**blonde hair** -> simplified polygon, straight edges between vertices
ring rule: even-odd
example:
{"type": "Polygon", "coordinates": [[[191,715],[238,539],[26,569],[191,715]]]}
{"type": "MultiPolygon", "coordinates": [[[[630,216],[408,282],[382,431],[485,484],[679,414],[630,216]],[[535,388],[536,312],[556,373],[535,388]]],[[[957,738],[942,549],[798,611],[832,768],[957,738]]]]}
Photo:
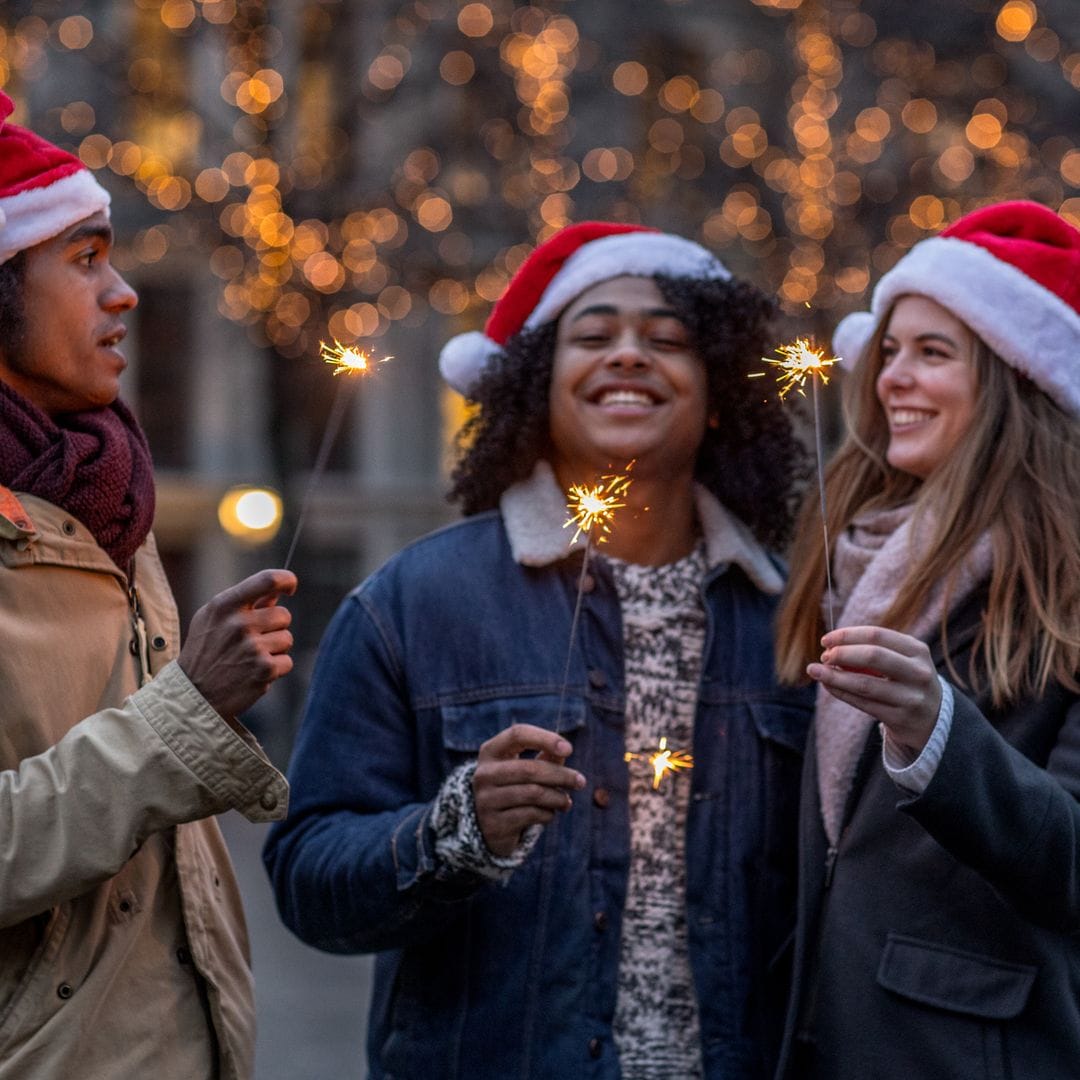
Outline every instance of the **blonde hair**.
{"type": "MultiPolygon", "coordinates": [[[[849,434],[825,472],[828,535],[836,538],[863,510],[893,507],[914,499],[916,515],[933,508],[931,534],[922,560],[907,567],[884,624],[903,630],[923,608],[936,582],[950,582],[979,536],[989,532],[993,555],[988,599],[966,683],[978,693],[988,687],[994,707],[1045,691],[1051,679],[1077,691],[1080,668],[1080,423],[976,338],[974,351],[977,391],[975,418],[953,453],[924,483],[887,463],[888,431],[874,385],[882,363],[880,345],[892,311],[885,313],[846,388],[844,410],[849,434]]],[[[820,657],[820,637],[825,631],[821,603],[826,564],[819,501],[813,497],[803,504],[790,553],[791,577],[777,619],[778,673],[787,682],[804,682],[806,664],[820,657]]],[[[941,629],[950,675],[962,686],[966,685],[948,658],[945,603],[941,629]]]]}

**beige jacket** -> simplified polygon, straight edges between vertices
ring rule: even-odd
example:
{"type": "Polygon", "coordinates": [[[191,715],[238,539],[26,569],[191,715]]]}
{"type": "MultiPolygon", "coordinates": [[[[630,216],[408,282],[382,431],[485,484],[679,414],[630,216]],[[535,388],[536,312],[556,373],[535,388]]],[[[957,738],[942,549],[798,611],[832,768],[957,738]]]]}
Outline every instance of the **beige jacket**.
{"type": "Polygon", "coordinates": [[[136,593],[82,524],[49,502],[0,490],[0,1080],[246,1080],[252,1075],[254,1018],[248,947],[240,900],[223,839],[211,815],[235,807],[255,822],[283,816],[287,805],[287,785],[248,733],[231,728],[202,697],[173,660],[178,650],[179,619],[152,536],[135,557],[136,593]]]}

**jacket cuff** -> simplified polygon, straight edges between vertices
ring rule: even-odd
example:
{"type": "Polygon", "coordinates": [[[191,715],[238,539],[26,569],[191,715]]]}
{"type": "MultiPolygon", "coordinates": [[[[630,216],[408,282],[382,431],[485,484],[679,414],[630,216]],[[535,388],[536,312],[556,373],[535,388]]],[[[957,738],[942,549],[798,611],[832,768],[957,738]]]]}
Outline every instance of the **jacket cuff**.
{"type": "Polygon", "coordinates": [[[236,809],[252,822],[276,820],[284,817],[288,806],[288,786],[284,777],[269,761],[253,736],[239,724],[234,728],[213,709],[174,660],[162,669],[149,684],[136,692],[130,700],[161,740],[185,766],[210,792],[222,809],[236,809]]]}

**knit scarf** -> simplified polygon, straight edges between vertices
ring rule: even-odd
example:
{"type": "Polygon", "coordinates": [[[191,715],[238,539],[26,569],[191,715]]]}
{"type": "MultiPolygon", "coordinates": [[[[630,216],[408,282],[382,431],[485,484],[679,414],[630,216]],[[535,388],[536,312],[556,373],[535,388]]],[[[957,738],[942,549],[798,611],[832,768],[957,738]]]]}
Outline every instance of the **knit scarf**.
{"type": "MultiPolygon", "coordinates": [[[[897,508],[861,514],[837,540],[831,568],[838,611],[837,626],[882,625],[883,617],[896,599],[898,585],[913,562],[924,554],[934,523],[929,514],[914,515],[911,503],[897,508]]],[[[822,818],[829,844],[836,845],[841,830],[844,808],[867,737],[875,721],[867,714],[835,698],[818,685],[816,708],[816,753],[822,818]]],[[[948,596],[949,610],[954,610],[990,574],[992,555],[989,533],[980,536],[953,576],[948,596]]],[[[897,629],[929,642],[940,625],[946,602],[946,582],[938,582],[929,594],[925,606],[908,627],[897,629]]]]}
{"type": "Polygon", "coordinates": [[[65,414],[55,420],[0,380],[0,482],[15,491],[36,496],[62,508],[83,523],[120,569],[126,571],[133,556],[150,531],[155,507],[151,456],[146,438],[129,409],[119,400],[108,408],[65,414]]]}

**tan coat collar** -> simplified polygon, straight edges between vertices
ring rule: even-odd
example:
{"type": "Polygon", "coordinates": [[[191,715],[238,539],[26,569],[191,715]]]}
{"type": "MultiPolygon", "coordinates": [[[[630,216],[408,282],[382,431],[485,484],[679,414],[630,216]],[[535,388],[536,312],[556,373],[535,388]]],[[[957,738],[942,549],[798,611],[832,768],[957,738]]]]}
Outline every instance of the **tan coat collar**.
{"type": "MultiPolygon", "coordinates": [[[[586,546],[584,538],[580,537],[572,547],[569,542],[572,534],[563,525],[568,516],[565,498],[548,463],[540,460],[529,478],[511,486],[502,495],[500,507],[515,561],[525,566],[547,566],[586,546]]],[[[782,590],[783,581],[773,562],[745,525],[733,515],[703,486],[695,483],[694,492],[698,518],[706,541],[707,557],[710,569],[730,562],[738,565],[764,593],[777,594],[782,590]]]]}

